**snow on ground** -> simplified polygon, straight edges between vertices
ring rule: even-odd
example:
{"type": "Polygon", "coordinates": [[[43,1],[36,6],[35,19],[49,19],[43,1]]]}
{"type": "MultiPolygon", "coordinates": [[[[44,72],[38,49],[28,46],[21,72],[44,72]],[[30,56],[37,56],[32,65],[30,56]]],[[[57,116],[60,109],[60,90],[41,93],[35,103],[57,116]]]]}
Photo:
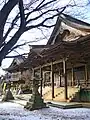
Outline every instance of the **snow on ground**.
{"type": "Polygon", "coordinates": [[[53,107],[47,108],[46,108],[39,110],[29,111],[24,109],[23,106],[20,105],[15,103],[5,102],[7,103],[0,103],[0,120],[90,120],[90,109],[83,108],[71,109],[62,109],[53,107]]]}

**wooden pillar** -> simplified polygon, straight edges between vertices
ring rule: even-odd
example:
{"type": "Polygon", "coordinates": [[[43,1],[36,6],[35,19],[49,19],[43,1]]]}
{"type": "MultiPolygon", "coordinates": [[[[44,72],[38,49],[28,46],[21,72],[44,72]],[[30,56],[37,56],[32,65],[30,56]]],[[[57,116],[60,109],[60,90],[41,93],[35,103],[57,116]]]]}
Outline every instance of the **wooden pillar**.
{"type": "Polygon", "coordinates": [[[43,72],[43,85],[44,89],[45,87],[46,75],[45,74],[47,73],[43,72]]]}
{"type": "Polygon", "coordinates": [[[33,79],[35,76],[35,71],[33,67],[33,79]]]}
{"type": "Polygon", "coordinates": [[[32,72],[32,83],[33,85],[35,81],[34,77],[35,79],[35,71],[33,67],[32,72]]]}
{"type": "Polygon", "coordinates": [[[69,98],[68,97],[67,92],[67,75],[66,71],[67,73],[66,68],[66,62],[67,61],[63,60],[63,69],[64,75],[65,87],[65,99],[69,98]]]}
{"type": "Polygon", "coordinates": [[[33,67],[32,72],[32,78],[33,76],[32,81],[33,86],[32,91],[34,94],[34,90],[35,78],[35,69],[33,67]]]}
{"type": "Polygon", "coordinates": [[[87,64],[85,64],[85,83],[87,86],[88,82],[88,73],[87,64]]]}
{"type": "Polygon", "coordinates": [[[43,78],[42,73],[42,68],[40,66],[40,94],[42,98],[42,82],[43,78]]]}
{"type": "Polygon", "coordinates": [[[73,66],[71,70],[72,74],[72,83],[71,81],[73,87],[74,85],[74,69],[73,66]]]}
{"type": "Polygon", "coordinates": [[[59,69],[59,83],[60,85],[59,86],[61,87],[61,71],[59,69]]]}
{"type": "Polygon", "coordinates": [[[51,65],[51,75],[52,87],[52,100],[54,97],[54,75],[53,66],[53,62],[51,65]]]}

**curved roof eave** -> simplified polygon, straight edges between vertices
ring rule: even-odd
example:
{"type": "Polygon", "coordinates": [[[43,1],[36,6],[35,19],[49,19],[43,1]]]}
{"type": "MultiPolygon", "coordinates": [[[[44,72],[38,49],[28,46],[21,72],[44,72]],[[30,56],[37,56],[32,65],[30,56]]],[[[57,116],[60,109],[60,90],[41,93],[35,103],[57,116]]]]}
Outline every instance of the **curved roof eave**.
{"type": "Polygon", "coordinates": [[[79,30],[86,31],[86,32],[90,32],[90,24],[77,19],[65,14],[61,14],[59,17],[59,19],[63,21],[63,22],[69,26],[70,26],[79,30]]]}

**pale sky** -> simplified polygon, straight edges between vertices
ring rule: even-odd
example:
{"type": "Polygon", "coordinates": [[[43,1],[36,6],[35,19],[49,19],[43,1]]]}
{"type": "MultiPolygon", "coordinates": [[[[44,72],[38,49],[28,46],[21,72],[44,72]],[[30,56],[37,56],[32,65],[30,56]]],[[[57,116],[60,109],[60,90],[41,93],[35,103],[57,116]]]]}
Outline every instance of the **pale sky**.
{"type": "MultiPolygon", "coordinates": [[[[72,12],[70,8],[69,7],[66,11],[67,14],[72,14],[70,15],[74,16],[74,13],[78,13],[80,13],[81,16],[79,18],[78,14],[77,15],[75,14],[76,16],[76,18],[78,18],[87,22],[90,23],[90,12],[89,14],[90,9],[90,5],[89,5],[86,7],[78,8],[80,7],[76,8],[72,8],[72,12]],[[85,13],[85,15],[82,14],[85,13]],[[75,12],[73,12],[74,10],[75,12]]],[[[40,30],[34,30],[27,32],[23,34],[20,38],[20,39],[17,44],[23,43],[22,42],[23,40],[23,42],[32,40],[33,41],[38,40],[41,35],[42,37],[42,32],[41,34],[40,30]]],[[[0,75],[5,73],[2,71],[2,68],[6,68],[9,67],[10,63],[11,65],[12,59],[4,59],[2,63],[2,65],[0,69],[0,75]]],[[[48,37],[51,33],[52,30],[49,29],[47,32],[49,33],[47,34],[46,35],[46,39],[42,40],[41,39],[37,42],[31,43],[29,44],[46,44],[48,39],[48,37]]],[[[22,48],[16,50],[20,53],[21,55],[23,52],[27,52],[25,53],[29,52],[29,46],[27,45],[28,46],[24,46],[22,50],[22,48]]],[[[81,4],[82,6],[87,3],[88,0],[77,0],[77,4],[80,6],[81,4]]],[[[63,5],[67,4],[70,0],[61,0],[60,5],[65,6],[63,5]]],[[[15,54],[17,53],[14,52],[10,53],[10,55],[17,55],[15,54]]],[[[46,33],[46,30],[44,30],[44,33],[46,33]]],[[[71,0],[72,1],[74,0],[71,0]]]]}

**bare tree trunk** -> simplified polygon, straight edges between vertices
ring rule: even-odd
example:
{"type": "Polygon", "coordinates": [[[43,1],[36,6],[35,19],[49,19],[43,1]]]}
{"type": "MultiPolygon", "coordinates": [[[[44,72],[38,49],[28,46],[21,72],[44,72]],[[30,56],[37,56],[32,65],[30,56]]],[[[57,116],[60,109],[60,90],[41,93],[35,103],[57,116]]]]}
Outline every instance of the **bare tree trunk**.
{"type": "Polygon", "coordinates": [[[20,0],[9,0],[3,7],[0,12],[0,46],[2,44],[3,40],[3,33],[5,24],[8,17],[11,11],[14,7],[19,1],[20,0]]]}
{"type": "Polygon", "coordinates": [[[4,47],[0,52],[0,64],[2,61],[8,53],[10,49],[14,46],[22,34],[23,32],[23,28],[20,28],[11,39],[4,47]]]}

